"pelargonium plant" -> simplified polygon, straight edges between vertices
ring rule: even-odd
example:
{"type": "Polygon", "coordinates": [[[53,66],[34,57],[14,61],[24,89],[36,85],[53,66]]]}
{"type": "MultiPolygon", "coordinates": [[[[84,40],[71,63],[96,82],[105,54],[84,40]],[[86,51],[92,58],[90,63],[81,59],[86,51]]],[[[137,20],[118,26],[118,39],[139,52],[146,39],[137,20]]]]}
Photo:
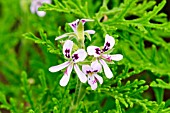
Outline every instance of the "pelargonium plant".
{"type": "Polygon", "coordinates": [[[0,55],[0,112],[5,113],[95,113],[170,113],[170,57],[170,37],[169,4],[170,0],[0,0],[0,46],[1,44],[0,55]]]}
{"type": "Polygon", "coordinates": [[[57,37],[55,40],[57,40],[67,37],[72,38],[70,37],[75,37],[79,44],[80,45],[75,45],[78,47],[78,51],[77,49],[71,56],[72,49],[75,50],[73,41],[66,39],[66,40],[63,46],[63,53],[66,59],[68,59],[68,61],[67,61],[62,64],[55,66],[50,67],[49,70],[51,72],[55,72],[59,71],[64,68],[67,67],[67,68],[64,73],[64,75],[60,81],[60,85],[62,86],[66,86],[70,78],[70,75],[73,68],[74,66],[74,69],[78,76],[81,82],[84,83],[87,81],[87,76],[84,75],[88,75],[88,83],[91,87],[92,90],[95,90],[97,87],[97,82],[98,80],[101,85],[103,82],[103,78],[96,73],[99,72],[102,70],[101,65],[103,66],[104,72],[107,78],[109,78],[109,79],[113,77],[113,74],[106,62],[118,61],[123,59],[123,55],[119,54],[111,55],[107,54],[107,51],[111,50],[113,47],[115,43],[115,39],[107,34],[106,33],[104,46],[101,50],[100,47],[94,46],[90,46],[86,47],[84,46],[85,40],[84,36],[86,33],[88,37],[90,35],[88,34],[93,34],[96,32],[93,30],[88,30],[84,31],[84,26],[85,22],[92,21],[94,20],[89,19],[80,19],[82,20],[77,19],[77,20],[71,23],[69,23],[70,27],[72,28],[74,32],[70,33],[67,33],[57,37]],[[90,61],[91,64],[89,64],[83,63],[82,68],[83,71],[80,70],[78,64],[79,66],[79,62],[84,62],[87,55],[85,49],[87,49],[88,55],[93,55],[94,58],[91,58],[94,60],[95,58],[95,61],[90,61]]]}

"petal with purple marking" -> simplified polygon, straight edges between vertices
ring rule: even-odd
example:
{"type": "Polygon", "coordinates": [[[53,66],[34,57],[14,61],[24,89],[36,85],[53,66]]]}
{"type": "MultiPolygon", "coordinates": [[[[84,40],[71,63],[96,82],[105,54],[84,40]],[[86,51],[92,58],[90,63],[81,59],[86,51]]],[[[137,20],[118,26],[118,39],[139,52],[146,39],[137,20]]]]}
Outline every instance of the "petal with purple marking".
{"type": "Polygon", "coordinates": [[[72,54],[72,60],[76,63],[82,61],[84,61],[87,55],[86,51],[83,49],[78,49],[77,51],[72,54]]]}
{"type": "Polygon", "coordinates": [[[94,55],[94,57],[99,57],[101,53],[101,49],[99,47],[95,46],[88,46],[87,49],[88,54],[90,55],[94,55]]]}
{"type": "Polygon", "coordinates": [[[69,65],[71,63],[68,61],[66,62],[65,62],[59,65],[50,67],[49,70],[51,72],[57,72],[63,69],[69,65]]]}
{"type": "Polygon", "coordinates": [[[87,81],[87,77],[86,76],[79,68],[77,64],[75,64],[74,67],[75,71],[77,74],[81,82],[84,83],[87,81]]]}
{"type": "Polygon", "coordinates": [[[65,57],[70,58],[71,53],[73,45],[73,41],[69,40],[66,40],[63,46],[63,53],[65,57]]]}
{"type": "Polygon", "coordinates": [[[108,35],[109,34],[106,34],[105,39],[105,41],[104,48],[102,49],[104,52],[110,50],[112,47],[113,49],[113,47],[115,43],[115,41],[113,37],[108,35]]]}
{"type": "Polygon", "coordinates": [[[93,75],[92,76],[88,76],[88,83],[91,87],[92,90],[95,90],[97,87],[97,81],[93,75]]]}
{"type": "Polygon", "coordinates": [[[115,61],[119,61],[123,59],[123,55],[119,54],[112,55],[104,54],[103,53],[102,57],[107,60],[109,61],[114,60],[115,61]]]}
{"type": "Polygon", "coordinates": [[[101,85],[103,82],[103,78],[97,74],[94,74],[94,78],[95,76],[96,78],[99,82],[101,85]]]}
{"type": "Polygon", "coordinates": [[[91,66],[93,70],[93,72],[100,72],[102,69],[101,65],[97,60],[93,62],[92,61],[91,66]]]}
{"type": "Polygon", "coordinates": [[[81,21],[83,24],[83,25],[87,22],[91,21],[95,21],[91,19],[81,19],[81,21]]]}
{"type": "Polygon", "coordinates": [[[73,65],[69,65],[66,70],[63,76],[60,81],[60,85],[62,86],[66,86],[67,85],[70,78],[70,74],[71,74],[73,67],[73,65]]]}
{"type": "Polygon", "coordinates": [[[82,71],[86,74],[88,74],[92,72],[93,71],[91,67],[88,65],[83,65],[82,67],[82,71]]]}
{"type": "Polygon", "coordinates": [[[103,67],[104,71],[105,74],[108,79],[109,77],[109,79],[113,77],[113,73],[112,72],[106,63],[103,59],[101,59],[99,60],[103,67]]]}
{"type": "Polygon", "coordinates": [[[77,32],[77,28],[79,21],[79,19],[77,19],[77,20],[70,23],[69,24],[71,28],[72,28],[74,32],[77,32]]]}

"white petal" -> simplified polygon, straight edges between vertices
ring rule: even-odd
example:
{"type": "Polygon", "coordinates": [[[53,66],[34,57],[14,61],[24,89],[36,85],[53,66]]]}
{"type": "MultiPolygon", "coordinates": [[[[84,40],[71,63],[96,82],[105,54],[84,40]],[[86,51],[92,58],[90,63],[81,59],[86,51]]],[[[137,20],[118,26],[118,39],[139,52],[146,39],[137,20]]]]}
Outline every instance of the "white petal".
{"type": "Polygon", "coordinates": [[[42,0],[42,3],[46,3],[50,4],[51,2],[51,0],[42,0]]]}
{"type": "Polygon", "coordinates": [[[31,14],[32,12],[33,14],[36,12],[36,8],[34,3],[32,3],[30,7],[31,14]]]}
{"type": "Polygon", "coordinates": [[[64,74],[60,81],[60,85],[62,86],[66,86],[67,85],[70,78],[70,75],[72,71],[73,67],[73,65],[69,65],[64,74]]]}
{"type": "Polygon", "coordinates": [[[73,53],[72,58],[75,63],[82,61],[84,61],[87,55],[86,51],[83,49],[78,49],[77,51],[73,53]]]}
{"type": "Polygon", "coordinates": [[[109,77],[109,79],[113,77],[113,73],[112,72],[106,63],[103,59],[100,59],[100,63],[102,64],[104,71],[105,74],[108,79],[109,77]]]}
{"type": "Polygon", "coordinates": [[[94,57],[99,57],[101,53],[101,49],[99,47],[95,46],[88,46],[87,49],[88,54],[90,55],[94,55],[94,57]]]}
{"type": "Polygon", "coordinates": [[[93,72],[100,72],[102,69],[101,65],[97,60],[93,62],[92,61],[91,66],[93,70],[93,72]]]}
{"type": "Polygon", "coordinates": [[[56,37],[55,40],[58,40],[64,38],[68,36],[68,34],[63,34],[63,35],[56,37]]]}
{"type": "Polygon", "coordinates": [[[123,59],[123,55],[119,54],[114,54],[116,55],[110,55],[111,59],[111,60],[118,61],[122,60],[123,59]]]}
{"type": "Polygon", "coordinates": [[[89,34],[95,34],[95,31],[93,30],[86,30],[83,32],[87,32],[89,34]]]}
{"type": "Polygon", "coordinates": [[[104,83],[103,82],[103,78],[97,74],[94,74],[95,78],[96,77],[100,84],[104,83]]]}
{"type": "Polygon", "coordinates": [[[91,87],[92,90],[95,90],[97,87],[97,82],[93,75],[92,76],[88,76],[88,83],[91,87]]]}
{"type": "Polygon", "coordinates": [[[112,48],[113,48],[113,47],[115,43],[115,41],[113,37],[108,35],[107,33],[105,37],[105,42],[103,50],[104,52],[112,48]]]}
{"type": "Polygon", "coordinates": [[[86,76],[79,68],[77,64],[75,64],[74,67],[75,71],[77,74],[81,82],[84,83],[87,81],[87,77],[86,76]]]}
{"type": "Polygon", "coordinates": [[[81,19],[81,20],[83,24],[83,26],[86,22],[93,21],[95,20],[91,19],[81,19]]]}
{"type": "Polygon", "coordinates": [[[73,45],[73,41],[69,40],[66,40],[63,46],[63,53],[65,57],[70,58],[71,57],[71,53],[73,45]]]}
{"type": "Polygon", "coordinates": [[[114,60],[115,61],[119,61],[123,59],[123,55],[119,54],[112,55],[104,54],[103,53],[102,58],[103,58],[109,61],[114,60]]]}
{"type": "Polygon", "coordinates": [[[76,31],[77,33],[77,28],[79,20],[78,18],[77,20],[72,22],[73,23],[68,23],[75,33],[76,31]]]}
{"type": "Polygon", "coordinates": [[[40,17],[44,17],[46,14],[46,12],[44,11],[37,11],[37,15],[40,17]]]}
{"type": "Polygon", "coordinates": [[[62,64],[55,66],[50,67],[49,70],[51,72],[57,72],[68,66],[70,63],[68,60],[67,62],[65,62],[62,64]]]}
{"type": "Polygon", "coordinates": [[[82,71],[86,74],[87,74],[93,71],[91,67],[88,65],[83,65],[82,67],[82,71]]]}

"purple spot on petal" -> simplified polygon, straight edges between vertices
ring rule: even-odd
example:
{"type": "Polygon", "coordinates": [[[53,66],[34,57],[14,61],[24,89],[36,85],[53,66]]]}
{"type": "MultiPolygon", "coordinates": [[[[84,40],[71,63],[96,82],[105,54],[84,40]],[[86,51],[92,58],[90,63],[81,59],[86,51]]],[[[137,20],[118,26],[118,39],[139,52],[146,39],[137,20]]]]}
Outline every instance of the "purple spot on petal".
{"type": "Polygon", "coordinates": [[[107,61],[111,61],[111,56],[110,56],[106,58],[107,61]]]}
{"type": "Polygon", "coordinates": [[[64,74],[68,76],[68,73],[67,68],[64,73],[64,74]]]}
{"type": "Polygon", "coordinates": [[[110,45],[110,44],[111,43],[107,42],[103,49],[103,52],[107,51],[109,49],[110,45]]]}
{"type": "Polygon", "coordinates": [[[65,56],[68,58],[70,58],[70,49],[66,49],[65,52],[65,56]]]}
{"type": "Polygon", "coordinates": [[[110,47],[110,43],[108,42],[107,41],[106,46],[110,47]]]}
{"type": "Polygon", "coordinates": [[[96,50],[96,54],[99,54],[100,56],[101,50],[98,48],[94,49],[96,50]]]}
{"type": "Polygon", "coordinates": [[[93,81],[92,80],[92,84],[95,84],[97,82],[96,79],[93,81]]]}
{"type": "Polygon", "coordinates": [[[77,60],[79,58],[78,54],[74,54],[72,57],[73,61],[77,60]]]}
{"type": "Polygon", "coordinates": [[[76,24],[72,24],[72,27],[76,28],[76,24]]]}
{"type": "Polygon", "coordinates": [[[98,72],[98,70],[94,70],[93,72],[98,72]]]}
{"type": "Polygon", "coordinates": [[[87,73],[87,74],[92,72],[90,70],[85,72],[87,73]]]}
{"type": "Polygon", "coordinates": [[[81,20],[83,24],[84,23],[87,22],[85,20],[81,20]]]}

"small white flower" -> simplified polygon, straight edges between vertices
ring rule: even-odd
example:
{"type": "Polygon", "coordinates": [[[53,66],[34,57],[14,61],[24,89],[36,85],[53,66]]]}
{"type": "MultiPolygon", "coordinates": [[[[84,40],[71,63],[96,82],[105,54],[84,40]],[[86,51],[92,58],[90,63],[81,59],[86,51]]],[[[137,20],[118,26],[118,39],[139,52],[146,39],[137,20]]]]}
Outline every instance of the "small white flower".
{"type": "Polygon", "coordinates": [[[73,41],[69,40],[68,40],[64,43],[63,48],[63,52],[64,56],[69,60],[67,61],[62,64],[55,66],[50,67],[49,70],[51,72],[56,72],[61,70],[66,67],[67,67],[66,72],[65,70],[64,75],[60,81],[60,85],[62,86],[66,86],[67,85],[70,78],[70,75],[72,71],[72,70],[74,66],[74,69],[78,76],[81,82],[85,83],[87,80],[87,78],[85,74],[80,70],[78,65],[77,64],[78,62],[83,61],[84,61],[85,57],[86,59],[87,54],[85,50],[83,49],[79,49],[76,51],[71,55],[71,53],[73,45],[73,41]]]}
{"type": "Polygon", "coordinates": [[[89,46],[87,47],[87,51],[89,55],[93,55],[93,56],[98,58],[99,62],[102,64],[106,77],[110,79],[111,78],[113,77],[113,74],[108,66],[105,61],[106,59],[106,61],[110,61],[115,60],[113,61],[118,61],[124,58],[123,57],[121,54],[109,55],[104,53],[106,52],[111,49],[112,49],[115,43],[115,41],[113,37],[108,35],[108,33],[107,35],[106,33],[104,46],[101,50],[99,47],[95,46],[89,46]]]}
{"type": "Polygon", "coordinates": [[[38,11],[38,9],[41,5],[42,6],[43,3],[46,3],[50,4],[51,2],[51,0],[32,0],[31,4],[30,9],[33,14],[36,13],[37,13],[37,15],[41,17],[45,16],[46,12],[44,11],[38,11]]]}
{"type": "Polygon", "coordinates": [[[86,35],[86,33],[90,34],[94,34],[96,32],[93,30],[88,30],[84,31],[84,27],[79,30],[78,29],[79,23],[82,22],[83,26],[86,22],[90,21],[94,21],[90,19],[80,19],[82,20],[76,19],[78,20],[71,22],[73,23],[69,23],[70,27],[72,28],[74,32],[68,33],[66,33],[62,35],[55,38],[55,40],[58,40],[62,38],[66,37],[70,35],[71,36],[77,36],[77,38],[79,34],[83,35],[81,34],[86,35]]]}
{"type": "Polygon", "coordinates": [[[83,65],[82,68],[83,72],[87,75],[88,75],[88,83],[91,87],[92,90],[95,90],[97,87],[97,80],[101,85],[103,82],[103,78],[96,73],[99,72],[100,72],[102,68],[100,64],[100,62],[99,64],[97,60],[93,62],[92,61],[91,66],[87,65],[83,65]]]}

